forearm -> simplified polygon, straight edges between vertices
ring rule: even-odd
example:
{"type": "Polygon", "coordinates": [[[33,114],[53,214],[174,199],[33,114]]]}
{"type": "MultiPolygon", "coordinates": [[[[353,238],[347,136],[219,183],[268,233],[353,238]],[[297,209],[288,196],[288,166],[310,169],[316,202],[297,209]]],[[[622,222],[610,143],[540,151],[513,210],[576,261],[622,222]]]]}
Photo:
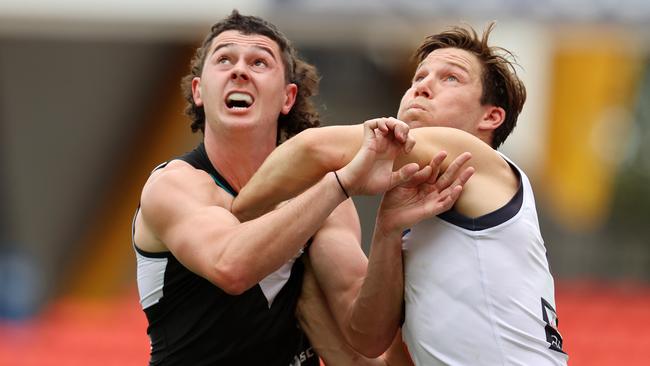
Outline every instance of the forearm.
{"type": "Polygon", "coordinates": [[[358,296],[349,312],[348,328],[353,346],[365,355],[371,357],[376,357],[386,350],[390,345],[399,326],[403,297],[403,271],[401,251],[401,233],[386,234],[376,229],[371,246],[367,274],[358,296]]]}
{"type": "MultiPolygon", "coordinates": [[[[350,162],[361,146],[363,135],[363,125],[351,125],[349,126],[332,126],[305,130],[276,148],[267,158],[254,175],[241,190],[232,205],[232,212],[242,221],[250,220],[274,209],[277,204],[293,197],[314,184],[328,172],[338,170],[350,162]]],[[[398,156],[394,168],[399,168],[408,163],[415,162],[421,165],[427,164],[435,152],[441,150],[436,138],[436,133],[420,133],[423,137],[410,154],[398,156]]],[[[428,128],[412,130],[431,130],[428,128]]]]}
{"type": "Polygon", "coordinates": [[[233,278],[228,281],[237,281],[242,290],[248,289],[292,258],[318,229],[329,215],[345,198],[332,173],[315,185],[279,209],[255,219],[241,224],[220,239],[225,244],[218,258],[223,265],[224,271],[238,274],[233,278]]]}
{"type": "Polygon", "coordinates": [[[325,365],[344,366],[348,365],[353,366],[359,365],[372,366],[386,366],[382,359],[370,359],[357,352],[347,343],[335,321],[329,308],[325,297],[313,274],[309,261],[305,260],[306,265],[301,294],[297,305],[296,314],[301,327],[309,339],[312,346],[325,365]]]}
{"type": "Polygon", "coordinates": [[[402,339],[402,333],[400,329],[396,335],[391,345],[387,351],[381,357],[387,366],[413,366],[413,362],[408,352],[408,350],[402,339]]]}
{"type": "Polygon", "coordinates": [[[360,147],[363,134],[361,124],[351,126],[333,126],[306,130],[287,141],[275,149],[273,153],[269,156],[251,179],[242,189],[233,202],[232,211],[241,221],[249,220],[270,211],[279,203],[295,196],[320,180],[326,173],[339,169],[347,164],[354,156],[360,147]]]}

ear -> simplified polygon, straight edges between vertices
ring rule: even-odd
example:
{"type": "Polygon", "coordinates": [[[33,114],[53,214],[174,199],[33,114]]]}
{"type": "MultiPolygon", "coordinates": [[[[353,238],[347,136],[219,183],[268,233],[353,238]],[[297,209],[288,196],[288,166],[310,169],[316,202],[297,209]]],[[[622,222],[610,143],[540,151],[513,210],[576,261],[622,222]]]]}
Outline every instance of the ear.
{"type": "Polygon", "coordinates": [[[197,106],[202,106],[203,104],[201,97],[201,93],[200,82],[201,81],[200,77],[194,77],[192,80],[191,85],[192,93],[194,101],[197,106]]]}
{"type": "Polygon", "coordinates": [[[483,115],[481,121],[478,126],[480,130],[487,130],[492,131],[496,129],[504,122],[505,118],[505,111],[503,108],[490,105],[486,107],[485,113],[483,115]]]}
{"type": "Polygon", "coordinates": [[[298,89],[297,85],[293,83],[290,83],[285,86],[285,91],[284,102],[281,111],[282,114],[285,115],[289,113],[295,102],[297,94],[298,89]]]}

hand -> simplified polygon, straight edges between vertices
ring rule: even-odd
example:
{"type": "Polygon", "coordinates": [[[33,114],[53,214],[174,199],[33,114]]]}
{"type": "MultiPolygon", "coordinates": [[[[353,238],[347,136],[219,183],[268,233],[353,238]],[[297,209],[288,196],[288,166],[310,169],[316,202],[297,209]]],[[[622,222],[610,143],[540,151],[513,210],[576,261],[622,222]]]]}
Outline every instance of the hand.
{"type": "Polygon", "coordinates": [[[415,144],[415,140],[408,135],[409,129],[407,124],[394,118],[378,118],[364,122],[364,136],[362,146],[350,163],[337,172],[341,183],[349,195],[372,195],[384,192],[407,180],[418,171],[419,167],[414,163],[404,166],[398,172],[393,172],[393,164],[396,157],[402,152],[409,153],[415,144]]]}
{"type": "Polygon", "coordinates": [[[470,166],[460,171],[464,164],[471,159],[471,154],[467,152],[460,155],[452,162],[442,175],[439,175],[441,165],[447,155],[446,151],[442,151],[435,155],[431,163],[408,178],[405,182],[387,192],[383,197],[377,217],[377,224],[384,232],[393,231],[401,232],[424,219],[437,215],[450,209],[455,203],[459,197],[464,185],[474,173],[474,168],[470,166]]]}

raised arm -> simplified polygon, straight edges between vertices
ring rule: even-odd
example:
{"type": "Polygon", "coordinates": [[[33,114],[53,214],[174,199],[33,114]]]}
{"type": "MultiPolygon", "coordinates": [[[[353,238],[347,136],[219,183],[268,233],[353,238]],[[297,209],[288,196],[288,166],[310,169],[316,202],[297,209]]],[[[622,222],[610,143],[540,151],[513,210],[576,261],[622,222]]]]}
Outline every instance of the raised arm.
{"type": "Polygon", "coordinates": [[[141,201],[141,209],[136,222],[136,244],[149,251],[171,251],[184,266],[231,294],[239,294],[251,287],[295,256],[336,206],[346,198],[340,191],[338,184],[332,175],[315,185],[280,209],[243,224],[227,210],[231,199],[227,193],[216,186],[209,175],[190,166],[184,162],[174,161],[162,170],[154,173],[145,186],[141,201]]]}
{"type": "Polygon", "coordinates": [[[339,169],[349,162],[358,151],[362,143],[363,129],[362,125],[352,125],[350,126],[333,126],[308,129],[293,137],[276,148],[267,158],[252,178],[240,191],[232,206],[232,212],[242,221],[252,219],[272,210],[279,203],[293,197],[317,182],[327,173],[339,169]]]}
{"type": "Polygon", "coordinates": [[[344,187],[334,173],[330,173],[290,202],[279,209],[247,222],[240,222],[228,209],[231,205],[231,198],[226,192],[217,187],[207,173],[200,171],[181,161],[174,161],[151,176],[143,190],[140,213],[136,222],[137,234],[148,233],[136,239],[136,243],[148,246],[143,250],[156,251],[170,250],[187,268],[209,280],[229,293],[236,294],[243,292],[277,269],[293,257],[316,231],[335,208],[348,198],[347,194],[373,194],[382,193],[399,183],[392,171],[392,162],[398,151],[408,146],[407,127],[376,132],[381,123],[365,122],[363,130],[363,142],[364,146],[352,161],[339,170],[340,177],[345,183],[344,187]]]}
{"type": "Polygon", "coordinates": [[[399,327],[403,296],[403,274],[401,254],[401,236],[403,229],[416,222],[448,210],[457,199],[463,186],[472,174],[472,169],[463,169],[464,164],[470,159],[470,154],[463,154],[452,163],[443,175],[438,176],[439,167],[447,154],[439,153],[431,163],[413,175],[408,181],[386,193],[387,197],[393,197],[397,204],[388,202],[382,205],[388,212],[380,211],[372,241],[369,261],[361,250],[358,217],[351,200],[344,202],[330,216],[315,236],[309,251],[313,270],[331,310],[334,318],[347,342],[357,351],[368,357],[376,357],[386,350],[392,342],[399,327]],[[396,193],[406,199],[402,203],[396,193]],[[406,194],[413,191],[420,194],[406,194]]]}
{"type": "Polygon", "coordinates": [[[313,273],[308,257],[303,257],[305,264],[305,273],[301,293],[296,310],[296,314],[301,327],[309,339],[311,344],[325,365],[346,366],[412,366],[413,364],[403,343],[401,334],[399,330],[390,348],[381,356],[377,358],[369,358],[359,353],[348,344],[335,321],[322,291],[313,273]]]}
{"type": "MultiPolygon", "coordinates": [[[[370,161],[390,161],[391,167],[398,152],[394,149],[383,151],[380,157],[371,156],[380,146],[368,146],[363,155],[358,153],[362,144],[382,144],[386,146],[393,146],[404,152],[410,151],[416,142],[409,136],[408,126],[400,121],[388,118],[377,118],[360,125],[346,126],[334,126],[306,130],[279,146],[269,156],[251,179],[242,189],[233,203],[232,212],[243,221],[257,217],[271,210],[279,203],[296,195],[317,182],[328,172],[336,171],[347,165],[356,157],[357,163],[351,165],[358,166],[369,166],[370,161]],[[370,131],[376,131],[376,137],[372,136],[370,131]],[[393,138],[397,144],[392,143],[393,138]]],[[[376,191],[381,194],[387,189],[376,191]]]]}
{"type": "MultiPolygon", "coordinates": [[[[324,127],[306,130],[286,142],[275,150],[241,191],[233,203],[233,213],[242,220],[251,219],[271,210],[279,203],[292,197],[319,181],[328,172],[335,171],[346,165],[354,157],[362,143],[362,125],[324,127]]],[[[428,164],[434,155],[440,151],[446,151],[449,157],[441,163],[441,170],[445,170],[452,160],[464,152],[469,152],[473,155],[472,164],[476,170],[474,177],[467,185],[458,203],[462,212],[471,215],[478,215],[482,212],[489,212],[489,208],[494,205],[489,202],[474,208],[470,199],[486,193],[481,184],[488,184],[496,179],[507,179],[517,185],[507,164],[491,147],[472,135],[457,129],[442,127],[425,127],[410,130],[409,134],[416,142],[412,152],[396,157],[395,169],[410,163],[416,163],[422,167],[428,164]]],[[[513,192],[494,192],[499,197],[504,197],[513,192]]]]}

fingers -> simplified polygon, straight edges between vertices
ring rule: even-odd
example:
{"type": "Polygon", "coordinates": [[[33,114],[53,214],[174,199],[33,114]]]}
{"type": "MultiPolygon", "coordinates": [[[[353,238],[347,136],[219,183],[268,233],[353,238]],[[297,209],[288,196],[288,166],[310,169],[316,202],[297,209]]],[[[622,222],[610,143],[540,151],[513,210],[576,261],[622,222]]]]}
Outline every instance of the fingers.
{"type": "Polygon", "coordinates": [[[441,196],[445,198],[444,199],[441,205],[443,210],[447,210],[451,208],[459,198],[464,186],[472,175],[474,174],[475,170],[473,167],[469,167],[464,169],[456,180],[447,188],[440,192],[441,196]]]}
{"type": "Polygon", "coordinates": [[[416,141],[411,135],[408,135],[407,138],[406,142],[404,144],[404,153],[408,154],[412,150],[415,145],[416,141]]]}
{"type": "Polygon", "coordinates": [[[455,204],[463,190],[463,185],[455,185],[444,190],[439,193],[439,198],[438,202],[434,206],[430,206],[430,210],[429,215],[437,215],[450,209],[455,204]]]}
{"type": "MultiPolygon", "coordinates": [[[[453,190],[452,193],[456,190],[458,190],[458,195],[460,195],[460,192],[464,186],[473,174],[474,174],[475,170],[473,167],[469,167],[465,169],[464,169],[454,181],[447,189],[449,189],[453,190]]],[[[458,197],[457,195],[454,199],[454,202],[458,197]]]]}
{"type": "Polygon", "coordinates": [[[449,202],[450,203],[448,208],[452,208],[451,207],[456,201],[459,197],[462,192],[464,186],[460,185],[456,185],[454,186],[453,186],[449,195],[447,198],[449,202]]]}
{"type": "Polygon", "coordinates": [[[374,119],[368,120],[364,122],[364,130],[374,131],[378,129],[383,132],[388,132],[389,129],[386,123],[386,118],[376,118],[374,119]]]}
{"type": "Polygon", "coordinates": [[[428,181],[433,173],[432,167],[428,165],[421,169],[420,169],[409,177],[403,176],[402,178],[402,182],[397,184],[401,187],[410,188],[414,188],[428,181]]]}
{"type": "Polygon", "coordinates": [[[426,183],[433,184],[434,184],[438,178],[442,162],[444,161],[447,156],[447,155],[446,151],[440,151],[433,157],[429,165],[433,168],[433,173],[429,179],[430,180],[426,183]]]}
{"type": "Polygon", "coordinates": [[[381,134],[385,136],[392,133],[396,140],[406,145],[404,149],[408,148],[407,153],[411,150],[415,142],[414,138],[409,139],[408,132],[409,134],[409,128],[407,124],[393,117],[387,118],[383,117],[369,120],[363,123],[366,130],[376,131],[378,130],[381,134]]]}
{"type": "Polygon", "coordinates": [[[457,177],[460,177],[461,169],[465,163],[471,159],[471,155],[468,151],[456,157],[452,162],[447,168],[445,172],[438,178],[435,184],[439,191],[441,191],[451,185],[457,177]]]}
{"type": "MultiPolygon", "coordinates": [[[[392,173],[388,189],[391,189],[399,185],[405,184],[406,182],[410,182],[416,176],[420,179],[421,175],[427,173],[420,173],[421,171],[417,163],[411,163],[404,166],[397,171],[393,172],[392,173]]],[[[425,178],[428,179],[428,176],[425,178]]]]}
{"type": "MultiPolygon", "coordinates": [[[[392,117],[385,119],[386,124],[392,131],[397,140],[403,143],[409,143],[408,135],[409,133],[409,126],[404,122],[392,117]]],[[[411,138],[413,145],[416,141],[412,138],[411,138]]]]}
{"type": "Polygon", "coordinates": [[[470,177],[474,174],[475,170],[473,167],[468,167],[462,172],[458,179],[458,184],[463,185],[468,181],[470,177]]]}
{"type": "Polygon", "coordinates": [[[364,125],[364,140],[367,140],[366,141],[370,138],[375,138],[376,136],[376,131],[378,128],[379,123],[379,119],[372,119],[374,120],[369,120],[364,122],[363,127],[364,125]]]}

